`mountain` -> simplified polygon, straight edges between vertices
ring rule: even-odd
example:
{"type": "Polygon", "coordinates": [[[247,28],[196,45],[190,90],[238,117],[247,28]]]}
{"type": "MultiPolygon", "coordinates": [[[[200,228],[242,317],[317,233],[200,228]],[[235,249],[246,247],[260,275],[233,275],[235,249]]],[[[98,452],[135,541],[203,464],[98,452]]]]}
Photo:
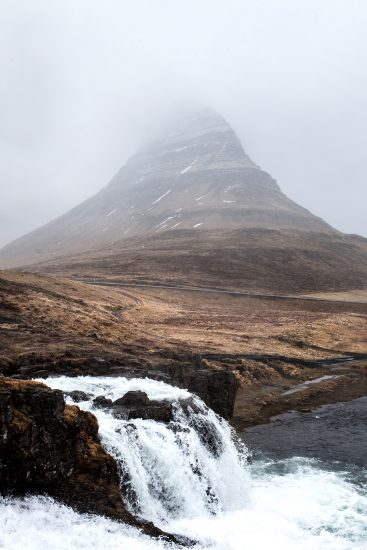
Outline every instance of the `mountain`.
{"type": "Polygon", "coordinates": [[[329,226],[287,198],[270,175],[260,169],[245,153],[235,133],[222,117],[208,110],[182,118],[158,140],[132,157],[107,186],[96,195],[57,219],[6,246],[1,253],[1,258],[12,264],[37,261],[58,255],[110,243],[137,234],[153,235],[162,231],[182,229],[232,229],[248,227],[284,228],[325,231],[332,230],[329,226]]]}
{"type": "Polygon", "coordinates": [[[183,282],[188,272],[195,283],[224,284],[231,279],[233,286],[269,288],[275,286],[264,279],[284,278],[277,285],[283,289],[285,279],[301,281],[293,286],[295,291],[362,287],[367,279],[367,248],[365,239],[345,236],[285,196],[273,178],[254,163],[246,153],[234,131],[222,117],[210,110],[205,109],[181,116],[153,142],[128,160],[108,185],[97,194],[57,219],[4,247],[0,253],[0,262],[8,267],[43,263],[43,269],[69,267],[72,272],[87,270],[95,273],[97,264],[103,267],[103,273],[123,273],[132,279],[175,281],[183,282]],[[246,279],[249,272],[252,283],[246,279]]]}

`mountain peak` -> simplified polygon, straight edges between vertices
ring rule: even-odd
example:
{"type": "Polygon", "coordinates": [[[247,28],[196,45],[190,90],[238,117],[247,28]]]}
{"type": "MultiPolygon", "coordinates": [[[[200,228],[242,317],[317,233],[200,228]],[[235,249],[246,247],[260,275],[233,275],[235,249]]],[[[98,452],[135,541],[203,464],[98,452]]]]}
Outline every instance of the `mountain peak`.
{"type": "Polygon", "coordinates": [[[222,117],[210,109],[195,109],[180,116],[149,145],[144,147],[123,166],[110,183],[96,195],[49,224],[17,240],[3,249],[1,257],[6,265],[21,265],[100,246],[109,245],[135,235],[148,237],[162,232],[184,230],[212,230],[221,231],[248,228],[269,228],[327,232],[334,231],[327,224],[287,198],[269,174],[261,170],[246,154],[236,133],[222,117]]]}
{"type": "Polygon", "coordinates": [[[161,137],[145,149],[142,153],[149,153],[154,156],[159,157],[163,154],[184,162],[191,159],[192,163],[191,170],[229,169],[243,167],[257,167],[244,151],[239,139],[232,128],[224,118],[211,109],[199,109],[177,117],[166,130],[161,137]]]}
{"type": "Polygon", "coordinates": [[[126,175],[126,169],[130,169],[139,175],[139,179],[152,175],[154,177],[158,174],[169,174],[173,177],[178,174],[195,173],[208,171],[227,170],[246,168],[258,168],[243,149],[239,139],[234,131],[224,118],[209,108],[204,108],[190,111],[176,117],[161,133],[153,142],[143,148],[129,160],[126,166],[118,174],[126,175]]]}

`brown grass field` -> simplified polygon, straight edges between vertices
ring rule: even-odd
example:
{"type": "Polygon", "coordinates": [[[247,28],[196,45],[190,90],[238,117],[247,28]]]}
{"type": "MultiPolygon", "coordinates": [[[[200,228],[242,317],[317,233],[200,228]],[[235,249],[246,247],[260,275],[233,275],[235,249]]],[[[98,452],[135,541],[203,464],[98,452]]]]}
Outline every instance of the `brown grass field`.
{"type": "Polygon", "coordinates": [[[82,361],[129,363],[136,365],[154,365],[167,360],[170,354],[179,362],[181,356],[191,354],[194,359],[213,369],[228,369],[234,372],[240,383],[234,420],[237,428],[267,420],[271,414],[292,408],[302,409],[326,402],[367,394],[367,305],[361,293],[322,295],[326,301],[252,297],[190,291],[92,286],[71,280],[3,270],[0,274],[0,368],[4,374],[37,374],[48,365],[62,365],[63,370],[82,361]],[[326,375],[332,377],[287,396],[282,395],[297,384],[326,375]],[[347,361],[352,355],[355,361],[347,361]]]}

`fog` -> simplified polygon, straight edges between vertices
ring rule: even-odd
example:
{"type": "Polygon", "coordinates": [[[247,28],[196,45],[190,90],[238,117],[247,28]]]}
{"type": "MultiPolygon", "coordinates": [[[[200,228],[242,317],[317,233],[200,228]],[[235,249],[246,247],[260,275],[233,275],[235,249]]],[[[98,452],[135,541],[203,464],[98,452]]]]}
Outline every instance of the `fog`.
{"type": "Polygon", "coordinates": [[[342,231],[367,235],[367,165],[366,161],[367,125],[367,2],[361,0],[182,0],[0,0],[0,246],[54,218],[103,187],[132,153],[152,138],[178,103],[193,101],[210,106],[226,117],[237,132],[247,152],[257,164],[272,174],[287,195],[342,231]]]}

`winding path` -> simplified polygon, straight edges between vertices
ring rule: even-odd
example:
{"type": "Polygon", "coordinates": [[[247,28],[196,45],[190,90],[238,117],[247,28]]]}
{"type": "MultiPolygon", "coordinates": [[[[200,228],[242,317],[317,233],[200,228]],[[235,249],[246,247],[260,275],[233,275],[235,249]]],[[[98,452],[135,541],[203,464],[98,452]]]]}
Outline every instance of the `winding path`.
{"type": "Polygon", "coordinates": [[[164,289],[178,291],[209,293],[216,293],[234,296],[241,296],[260,299],[285,300],[293,300],[313,302],[319,302],[366,305],[367,306],[367,302],[355,300],[344,300],[321,298],[299,295],[287,295],[260,293],[225,289],[208,287],[197,287],[161,284],[135,283],[128,283],[103,279],[76,279],[79,281],[88,284],[102,286],[110,286],[136,288],[159,289],[164,289]]]}

